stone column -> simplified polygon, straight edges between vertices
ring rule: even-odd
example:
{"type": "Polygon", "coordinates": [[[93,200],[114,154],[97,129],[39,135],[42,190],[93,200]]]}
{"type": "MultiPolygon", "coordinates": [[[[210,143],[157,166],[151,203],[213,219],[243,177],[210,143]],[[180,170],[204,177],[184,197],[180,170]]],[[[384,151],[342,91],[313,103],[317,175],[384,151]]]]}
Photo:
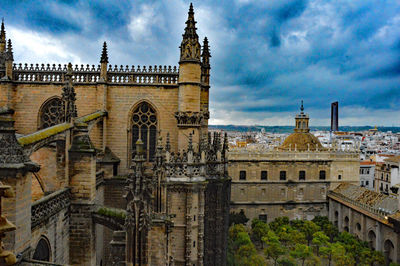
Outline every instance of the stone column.
{"type": "Polygon", "coordinates": [[[381,223],[377,222],[376,223],[376,250],[379,251],[383,251],[382,246],[383,242],[382,244],[382,227],[381,223]]]}
{"type": "Polygon", "coordinates": [[[75,265],[96,265],[95,246],[95,226],[91,217],[91,213],[94,209],[94,205],[96,189],[96,165],[95,150],[88,135],[87,124],[81,123],[75,125],[71,147],[69,151],[69,185],[71,189],[70,232],[70,244],[69,248],[70,258],[70,264],[75,265]]]}

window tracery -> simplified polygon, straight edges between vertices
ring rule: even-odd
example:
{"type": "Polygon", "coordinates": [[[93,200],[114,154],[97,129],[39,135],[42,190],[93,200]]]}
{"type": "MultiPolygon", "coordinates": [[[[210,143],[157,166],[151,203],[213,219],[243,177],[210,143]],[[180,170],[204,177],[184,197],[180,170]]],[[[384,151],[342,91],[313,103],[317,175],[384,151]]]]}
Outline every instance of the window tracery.
{"type": "Polygon", "coordinates": [[[146,152],[145,157],[147,161],[153,161],[155,152],[156,145],[157,125],[157,115],[154,109],[147,102],[143,102],[137,106],[133,113],[132,118],[132,152],[133,150],[132,156],[135,156],[136,152],[136,147],[135,142],[140,138],[143,142],[143,146],[146,152]]]}
{"type": "Polygon", "coordinates": [[[63,112],[63,104],[61,99],[56,97],[49,100],[45,103],[41,109],[40,114],[40,123],[39,128],[42,129],[56,125],[60,123],[62,123],[64,115],[63,112]]]}

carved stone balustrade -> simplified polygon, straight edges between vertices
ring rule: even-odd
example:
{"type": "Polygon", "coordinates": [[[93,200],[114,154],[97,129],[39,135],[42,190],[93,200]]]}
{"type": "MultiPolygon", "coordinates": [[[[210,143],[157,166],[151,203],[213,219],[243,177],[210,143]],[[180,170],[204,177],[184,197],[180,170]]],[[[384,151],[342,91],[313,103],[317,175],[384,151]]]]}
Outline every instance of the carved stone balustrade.
{"type": "Polygon", "coordinates": [[[64,188],[42,198],[36,201],[32,204],[31,211],[31,227],[32,229],[39,225],[48,219],[62,210],[68,208],[70,204],[70,188],[64,188]]]}
{"type": "MultiPolygon", "coordinates": [[[[150,85],[167,85],[177,86],[179,73],[177,67],[165,66],[150,66],[146,68],[146,66],[140,67],[119,66],[112,67],[110,64],[107,73],[107,82],[113,84],[131,84],[139,85],[143,84],[150,85]]],[[[22,63],[13,65],[13,81],[23,83],[30,83],[34,82],[41,83],[52,83],[61,84],[65,82],[65,75],[67,71],[67,65],[55,64],[23,64],[22,63]]],[[[72,79],[75,84],[94,84],[100,81],[100,65],[75,65],[72,72],[73,74],[72,79]]]]}

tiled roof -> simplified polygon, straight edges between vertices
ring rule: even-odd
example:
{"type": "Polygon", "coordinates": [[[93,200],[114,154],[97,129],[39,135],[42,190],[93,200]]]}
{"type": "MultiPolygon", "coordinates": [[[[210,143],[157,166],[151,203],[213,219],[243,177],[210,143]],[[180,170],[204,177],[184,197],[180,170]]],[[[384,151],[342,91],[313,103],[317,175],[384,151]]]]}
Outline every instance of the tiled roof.
{"type": "Polygon", "coordinates": [[[365,204],[377,210],[383,210],[389,213],[393,213],[398,211],[398,200],[389,196],[366,189],[366,188],[346,183],[341,183],[338,187],[333,190],[336,193],[340,194],[346,198],[347,198],[360,203],[365,204]]]}

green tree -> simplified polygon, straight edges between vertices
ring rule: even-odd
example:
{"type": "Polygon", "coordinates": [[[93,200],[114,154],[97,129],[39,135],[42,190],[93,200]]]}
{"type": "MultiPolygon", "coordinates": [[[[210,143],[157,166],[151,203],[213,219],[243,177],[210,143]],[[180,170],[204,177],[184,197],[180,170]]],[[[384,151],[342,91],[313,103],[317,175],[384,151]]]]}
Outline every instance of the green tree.
{"type": "Polygon", "coordinates": [[[294,229],[289,225],[284,225],[282,226],[281,226],[277,234],[282,244],[289,248],[294,248],[296,244],[301,243],[299,244],[303,244],[306,243],[306,239],[304,233],[294,229]]]}
{"type": "Polygon", "coordinates": [[[233,224],[246,224],[249,220],[245,215],[243,210],[242,209],[239,213],[233,212],[230,213],[229,220],[229,226],[231,226],[233,224]]]}
{"type": "Polygon", "coordinates": [[[269,231],[266,237],[261,238],[265,244],[264,253],[268,259],[272,259],[274,261],[274,265],[276,265],[278,260],[280,256],[286,253],[286,249],[280,242],[278,237],[273,231],[269,231]]]}
{"type": "Polygon", "coordinates": [[[313,238],[313,234],[321,229],[320,228],[320,227],[313,222],[311,221],[304,221],[303,225],[300,229],[300,231],[304,233],[307,241],[307,245],[310,246],[310,244],[313,238]]]}
{"type": "Polygon", "coordinates": [[[328,260],[328,266],[332,265],[331,264],[332,256],[332,245],[333,244],[329,243],[325,246],[323,246],[319,248],[319,252],[321,257],[327,260],[328,260]]]}
{"type": "Polygon", "coordinates": [[[359,259],[360,265],[383,265],[385,264],[385,260],[383,255],[381,252],[372,250],[368,248],[364,248],[361,254],[361,258],[359,259]]]}
{"type": "Polygon", "coordinates": [[[348,254],[351,254],[354,259],[356,264],[358,265],[359,264],[361,260],[363,255],[363,251],[366,249],[369,249],[368,244],[367,242],[361,241],[354,237],[354,236],[347,232],[341,232],[337,238],[337,240],[341,242],[343,246],[346,250],[348,254]]]}
{"type": "Polygon", "coordinates": [[[286,257],[278,259],[277,264],[277,265],[282,266],[297,266],[297,264],[295,260],[293,258],[289,257],[286,257]]]}
{"type": "Polygon", "coordinates": [[[270,230],[268,224],[258,219],[254,219],[252,222],[252,227],[251,236],[254,241],[260,243],[261,245],[263,244],[262,239],[263,237],[267,236],[268,231],[270,230]]]}
{"type": "Polygon", "coordinates": [[[344,247],[340,242],[336,242],[336,243],[331,244],[332,252],[332,260],[335,264],[337,266],[345,266],[354,265],[355,263],[355,261],[352,255],[347,253],[345,248],[344,247]]]}
{"type": "Polygon", "coordinates": [[[319,256],[319,251],[320,247],[326,246],[329,242],[329,238],[324,232],[320,231],[319,231],[313,234],[312,244],[315,246],[317,256],[319,256]]]}
{"type": "Polygon", "coordinates": [[[321,228],[321,229],[329,238],[331,243],[332,242],[333,242],[335,237],[337,237],[339,233],[338,230],[338,228],[332,224],[326,216],[316,216],[312,221],[321,228]]]}
{"type": "Polygon", "coordinates": [[[273,221],[269,223],[269,227],[275,232],[277,232],[281,226],[285,225],[289,225],[290,223],[289,218],[287,217],[278,217],[273,221]]]}
{"type": "Polygon", "coordinates": [[[313,256],[313,255],[312,251],[310,247],[304,244],[296,244],[295,248],[294,250],[290,252],[290,256],[296,259],[300,259],[302,261],[302,265],[304,266],[305,262],[305,260],[313,256]]]}

